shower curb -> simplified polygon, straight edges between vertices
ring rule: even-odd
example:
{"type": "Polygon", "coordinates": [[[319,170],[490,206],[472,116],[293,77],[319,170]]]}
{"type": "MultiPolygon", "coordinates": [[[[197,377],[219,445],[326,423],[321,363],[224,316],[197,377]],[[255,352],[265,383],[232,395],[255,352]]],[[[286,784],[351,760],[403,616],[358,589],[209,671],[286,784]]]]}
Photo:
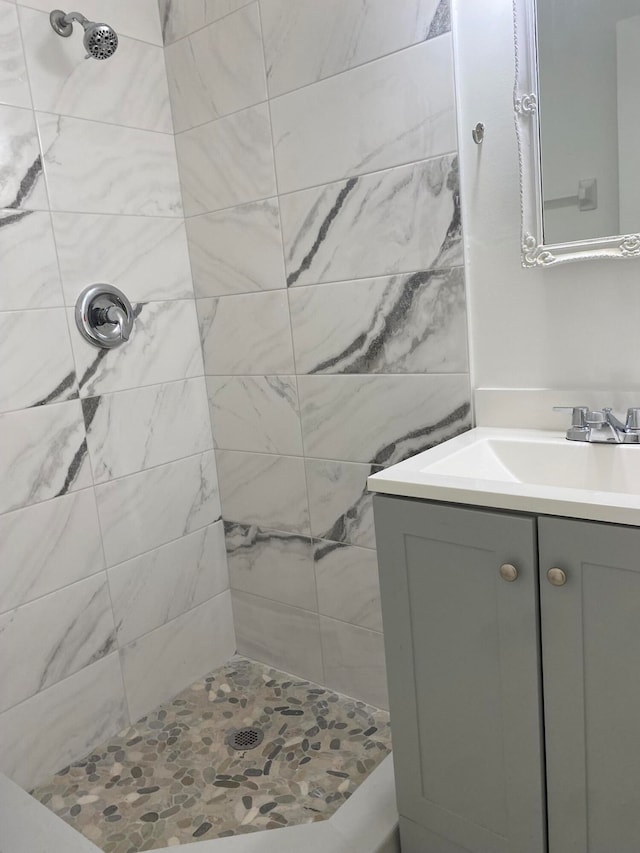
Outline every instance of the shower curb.
{"type": "MultiPolygon", "coordinates": [[[[303,850],[307,853],[400,853],[393,764],[393,756],[389,755],[358,788],[347,802],[327,821],[188,844],[170,848],[163,847],[149,853],[162,853],[168,849],[181,853],[299,853],[303,850]]],[[[100,849],[0,773],[0,853],[102,853],[100,849]]]]}

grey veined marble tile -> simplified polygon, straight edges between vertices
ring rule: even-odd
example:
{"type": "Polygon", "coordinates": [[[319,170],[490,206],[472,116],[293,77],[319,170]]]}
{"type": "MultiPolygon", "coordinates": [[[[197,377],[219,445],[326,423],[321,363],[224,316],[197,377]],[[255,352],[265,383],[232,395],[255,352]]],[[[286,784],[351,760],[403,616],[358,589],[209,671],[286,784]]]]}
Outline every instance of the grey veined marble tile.
{"type": "Polygon", "coordinates": [[[165,44],[169,44],[247,5],[252,0],[186,0],[158,0],[162,28],[165,44]]]}
{"type": "Polygon", "coordinates": [[[0,415],[0,513],[6,512],[66,494],[92,485],[85,433],[80,404],[77,400],[0,415]]]}
{"type": "Polygon", "coordinates": [[[258,4],[254,3],[204,28],[166,48],[167,71],[172,103],[175,131],[180,132],[266,100],[266,83],[258,4]]]}
{"type": "Polygon", "coordinates": [[[376,551],[328,541],[316,541],[314,545],[314,562],[320,614],[345,622],[380,632],[383,630],[376,551]]]}
{"type": "Polygon", "coordinates": [[[0,712],[8,709],[107,655],[117,644],[106,576],[102,573],[39,599],[0,616],[0,680],[3,686],[0,698],[0,712]]]}
{"type": "Polygon", "coordinates": [[[299,376],[299,385],[304,443],[306,456],[383,465],[391,465],[469,429],[471,425],[469,376],[461,374],[434,375],[379,376],[299,376]]]}
{"type": "Polygon", "coordinates": [[[320,616],[320,625],[325,683],[329,688],[342,693],[350,692],[362,700],[379,708],[388,709],[387,685],[383,635],[354,625],[320,616]]]}
{"type": "Polygon", "coordinates": [[[0,288],[0,310],[5,311],[59,306],[63,304],[63,299],[50,214],[46,212],[6,210],[0,212],[0,263],[3,273],[0,288]]]}
{"type": "Polygon", "coordinates": [[[283,196],[280,201],[288,285],[292,286],[384,275],[407,271],[449,268],[463,264],[460,210],[458,162],[457,154],[442,157],[283,196]]]}
{"type": "Polygon", "coordinates": [[[351,282],[292,288],[289,294],[296,366],[299,373],[319,374],[348,373],[459,373],[468,371],[466,304],[464,270],[458,267],[448,270],[436,270],[351,282]]]}
{"type": "Polygon", "coordinates": [[[43,163],[33,113],[30,109],[20,109],[12,107],[0,106],[0,208],[18,209],[25,208],[42,210],[49,208],[43,173],[43,163]]]}
{"type": "Polygon", "coordinates": [[[0,2],[0,102],[10,105],[22,107],[31,107],[31,100],[16,7],[14,3],[0,2]]]}
{"type": "Polygon", "coordinates": [[[366,3],[356,0],[294,0],[261,0],[261,7],[270,95],[274,96],[308,84],[441,34],[450,30],[449,0],[396,0],[391,6],[388,0],[370,0],[366,3]]]}
{"type": "Polygon", "coordinates": [[[314,537],[341,543],[348,543],[371,549],[376,546],[373,513],[372,495],[367,488],[367,478],[381,469],[374,465],[316,459],[306,459],[305,463],[312,533],[314,537]]]}
{"type": "Polygon", "coordinates": [[[446,37],[426,42],[273,100],[271,110],[279,191],[285,193],[452,152],[457,148],[452,38],[446,37]],[[425,81],[437,79],[437,84],[425,85],[425,81]]]}

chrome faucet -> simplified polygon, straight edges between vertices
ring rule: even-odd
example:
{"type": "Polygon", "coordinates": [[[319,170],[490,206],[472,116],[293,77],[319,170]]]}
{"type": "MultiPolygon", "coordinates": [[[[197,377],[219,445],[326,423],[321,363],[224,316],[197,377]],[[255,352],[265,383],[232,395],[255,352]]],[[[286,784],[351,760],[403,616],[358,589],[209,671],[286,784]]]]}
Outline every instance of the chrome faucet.
{"type": "Polygon", "coordinates": [[[592,410],[584,406],[568,407],[560,406],[554,407],[553,411],[567,411],[572,413],[571,425],[567,431],[566,438],[572,441],[578,441],[591,443],[640,444],[640,408],[628,408],[625,424],[613,414],[612,408],[604,408],[600,410],[592,410]]]}

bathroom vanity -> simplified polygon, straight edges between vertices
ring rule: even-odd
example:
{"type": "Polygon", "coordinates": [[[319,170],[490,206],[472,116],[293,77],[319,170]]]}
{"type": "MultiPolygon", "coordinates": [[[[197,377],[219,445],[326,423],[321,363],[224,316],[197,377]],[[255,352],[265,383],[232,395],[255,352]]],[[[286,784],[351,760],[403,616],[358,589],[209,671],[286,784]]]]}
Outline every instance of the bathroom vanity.
{"type": "Polygon", "coordinates": [[[375,510],[402,847],[406,853],[635,853],[640,847],[640,472],[640,448],[576,445],[558,433],[477,429],[370,478],[375,510]]]}

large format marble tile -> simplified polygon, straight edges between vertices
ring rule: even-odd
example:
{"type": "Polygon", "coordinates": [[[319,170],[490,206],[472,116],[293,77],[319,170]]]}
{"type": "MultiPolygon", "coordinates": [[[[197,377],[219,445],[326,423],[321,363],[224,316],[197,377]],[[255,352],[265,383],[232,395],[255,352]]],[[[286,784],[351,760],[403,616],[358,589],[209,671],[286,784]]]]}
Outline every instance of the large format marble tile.
{"type": "Polygon", "coordinates": [[[450,29],[448,0],[395,0],[391,6],[388,0],[370,0],[366,3],[356,0],[294,0],[260,0],[270,94],[274,96],[308,84],[446,32],[450,29]]]}
{"type": "Polygon", "coordinates": [[[0,413],[78,398],[78,390],[65,312],[63,308],[30,311],[21,311],[0,313],[0,363],[2,367],[2,378],[0,382],[0,413]]]}
{"type": "Polygon", "coordinates": [[[458,373],[468,371],[466,307],[464,269],[459,267],[450,270],[418,272],[406,275],[290,289],[289,297],[296,366],[298,373],[458,373]]]}
{"type": "Polygon", "coordinates": [[[83,339],[76,328],[73,309],[68,309],[68,317],[81,397],[88,397],[157,383],[174,381],[202,375],[203,369],[195,306],[193,299],[172,301],[141,303],[135,306],[136,317],[130,341],[112,350],[97,349],[83,339]]]}
{"type": "Polygon", "coordinates": [[[122,214],[139,214],[153,216],[180,216],[182,212],[179,177],[177,171],[173,135],[124,127],[45,113],[36,113],[43,150],[48,190],[52,209],[58,211],[122,214]]]}
{"type": "Polygon", "coordinates": [[[35,110],[169,133],[173,132],[168,88],[162,47],[120,36],[117,54],[111,62],[87,62],[79,34],[74,38],[67,39],[56,37],[51,27],[48,12],[22,7],[20,13],[23,40],[35,110]]]}
{"type": "Polygon", "coordinates": [[[223,516],[225,521],[309,535],[310,531],[307,505],[304,463],[301,458],[229,451],[216,451],[223,516]]]}
{"type": "Polygon", "coordinates": [[[33,112],[29,109],[0,106],[0,208],[16,209],[27,208],[32,210],[49,208],[43,172],[43,165],[33,112]]]}
{"type": "Polygon", "coordinates": [[[0,415],[0,513],[6,512],[53,498],[87,487],[92,484],[83,419],[79,400],[0,415]]]}
{"type": "Polygon", "coordinates": [[[0,516],[0,614],[93,575],[104,567],[104,558],[93,489],[88,489],[0,516]]]}
{"type": "Polygon", "coordinates": [[[382,620],[376,551],[327,541],[315,541],[314,546],[314,559],[319,611],[322,615],[380,632],[382,631],[382,620]]]}
{"type": "Polygon", "coordinates": [[[107,566],[113,566],[209,525],[220,519],[220,504],[214,452],[206,453],[168,464],[101,485],[96,487],[96,496],[104,543],[107,566]]]}
{"type": "Polygon", "coordinates": [[[309,502],[312,535],[323,539],[371,548],[376,548],[373,512],[372,495],[367,488],[367,478],[380,469],[375,465],[315,459],[306,459],[305,464],[309,502]]]}
{"type": "Polygon", "coordinates": [[[0,2],[0,103],[21,107],[31,107],[31,99],[16,7],[14,3],[8,2],[0,2]]]}
{"type": "Polygon", "coordinates": [[[270,199],[192,218],[186,221],[195,290],[198,297],[220,296],[282,288],[286,286],[278,204],[277,199],[270,199]]]}
{"type": "Polygon", "coordinates": [[[279,192],[285,193],[452,152],[457,146],[452,44],[450,36],[424,43],[271,101],[271,111],[279,192]],[[438,79],[437,85],[427,86],[424,81],[438,79]]]}
{"type": "Polygon", "coordinates": [[[176,135],[176,146],[181,177],[185,216],[192,216],[274,196],[276,188],[269,110],[267,104],[261,104],[176,135]]]}
{"type": "MultiPolygon", "coordinates": [[[[158,45],[163,44],[158,11],[157,0],[106,0],[82,0],[82,13],[92,21],[105,21],[117,31],[119,36],[127,36],[158,45]]],[[[52,9],[50,0],[19,0],[19,4],[48,12],[52,9]]],[[[196,0],[187,0],[188,4],[196,0]]],[[[112,63],[106,63],[108,68],[112,63]]]]}
{"type": "Polygon", "coordinates": [[[0,288],[0,307],[2,311],[60,306],[63,301],[50,213],[7,210],[0,212],[0,260],[3,278],[0,288]]]}
{"type": "Polygon", "coordinates": [[[206,377],[215,446],[224,450],[238,450],[289,455],[302,455],[302,442],[296,376],[228,376],[224,377],[206,377]]]}
{"type": "Polygon", "coordinates": [[[94,282],[105,281],[120,288],[132,302],[189,298],[193,296],[185,223],[179,219],[173,218],[54,213],[53,223],[66,304],[72,307],[83,289],[94,282]]]}
{"type": "Polygon", "coordinates": [[[230,579],[232,589],[239,590],[293,606],[315,611],[317,607],[311,540],[307,537],[248,525],[228,523],[224,525],[226,530],[226,542],[230,579]]]}
{"type": "Polygon", "coordinates": [[[306,456],[376,464],[388,466],[448,439],[471,427],[469,379],[467,375],[447,375],[367,376],[302,376],[298,379],[305,450],[306,456]]]}
{"type": "Polygon", "coordinates": [[[159,627],[229,588],[223,524],[221,521],[108,570],[109,583],[118,638],[121,647],[159,627]]]}
{"type": "Polygon", "coordinates": [[[169,44],[247,5],[252,0],[186,0],[160,0],[158,2],[165,44],[169,44]]]}
{"type": "Polygon", "coordinates": [[[388,709],[388,699],[383,634],[321,616],[320,627],[324,668],[324,684],[331,689],[383,709],[388,709]]]}
{"type": "Polygon", "coordinates": [[[258,4],[253,3],[175,43],[166,48],[167,75],[170,89],[175,131],[180,132],[266,100],[266,83],[258,4]]]}
{"type": "Polygon", "coordinates": [[[95,483],[101,483],[212,449],[212,439],[204,377],[189,380],[163,384],[84,399],[83,408],[89,450],[95,483]]]}
{"type": "Polygon", "coordinates": [[[230,595],[227,591],[128,645],[121,652],[122,669],[131,721],[139,719],[158,705],[229,659],[236,650],[230,595]]]}
{"type": "Polygon", "coordinates": [[[92,748],[124,728],[128,722],[118,655],[113,654],[0,715],[0,771],[28,791],[74,761],[86,756],[92,748]]]}
{"type": "Polygon", "coordinates": [[[458,162],[457,156],[442,157],[280,197],[280,206],[288,281],[290,286],[391,274],[398,272],[446,268],[463,264],[460,212],[458,162]]]}
{"type": "Polygon", "coordinates": [[[232,597],[238,652],[252,659],[265,662],[274,667],[317,683],[324,683],[320,642],[319,619],[318,614],[238,591],[233,591],[232,597]]]}
{"type": "Polygon", "coordinates": [[[294,374],[293,346],[292,342],[287,291],[279,291],[197,300],[197,304],[206,375],[294,374]]]}
{"type": "Polygon", "coordinates": [[[100,573],[0,616],[0,682],[2,686],[0,697],[0,712],[8,709],[107,655],[116,646],[116,636],[105,572],[100,573]]]}

